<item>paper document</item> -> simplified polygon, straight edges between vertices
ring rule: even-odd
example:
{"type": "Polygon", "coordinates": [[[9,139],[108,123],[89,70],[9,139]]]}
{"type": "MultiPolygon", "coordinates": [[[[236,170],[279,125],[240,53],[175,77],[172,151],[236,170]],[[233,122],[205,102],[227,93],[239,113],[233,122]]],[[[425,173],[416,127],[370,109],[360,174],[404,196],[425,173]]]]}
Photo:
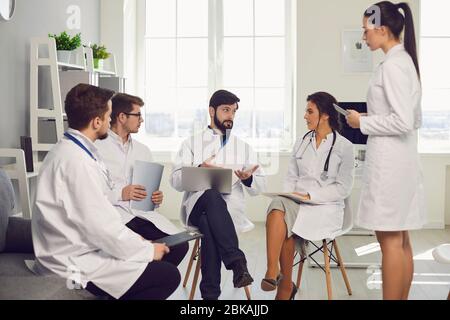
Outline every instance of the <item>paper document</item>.
{"type": "Polygon", "coordinates": [[[159,190],[163,172],[164,166],[160,165],[160,164],[137,160],[134,165],[133,174],[132,185],[140,185],[144,186],[147,193],[147,195],[145,199],[139,201],[131,200],[131,208],[144,211],[154,211],[155,205],[151,200],[152,195],[154,192],[159,190]]]}
{"type": "Polygon", "coordinates": [[[262,195],[272,198],[279,196],[288,198],[298,203],[304,202],[304,200],[299,196],[295,194],[291,193],[285,193],[279,192],[281,193],[262,193],[262,195]]]}

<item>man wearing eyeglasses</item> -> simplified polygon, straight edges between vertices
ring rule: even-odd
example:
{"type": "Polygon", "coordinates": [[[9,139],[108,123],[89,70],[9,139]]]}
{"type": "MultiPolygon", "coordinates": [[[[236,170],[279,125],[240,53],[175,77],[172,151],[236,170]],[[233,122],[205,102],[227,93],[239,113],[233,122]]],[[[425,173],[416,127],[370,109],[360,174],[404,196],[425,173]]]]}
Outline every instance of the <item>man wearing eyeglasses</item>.
{"type": "MultiPolygon", "coordinates": [[[[131,208],[130,201],[146,201],[147,193],[144,186],[131,184],[134,164],[136,160],[152,162],[152,156],[148,147],[132,138],[131,134],[137,133],[143,121],[141,109],[144,103],[141,98],[127,94],[119,93],[112,98],[111,126],[107,138],[96,142],[99,152],[110,174],[113,185],[108,196],[111,203],[118,208],[124,223],[129,228],[150,241],[180,232],[169,220],[162,215],[154,211],[145,212],[131,208]]],[[[178,266],[188,251],[189,245],[185,243],[171,248],[170,252],[164,256],[164,260],[178,266]]],[[[163,194],[160,190],[151,194],[151,201],[157,206],[161,205],[163,198],[163,194]]]]}

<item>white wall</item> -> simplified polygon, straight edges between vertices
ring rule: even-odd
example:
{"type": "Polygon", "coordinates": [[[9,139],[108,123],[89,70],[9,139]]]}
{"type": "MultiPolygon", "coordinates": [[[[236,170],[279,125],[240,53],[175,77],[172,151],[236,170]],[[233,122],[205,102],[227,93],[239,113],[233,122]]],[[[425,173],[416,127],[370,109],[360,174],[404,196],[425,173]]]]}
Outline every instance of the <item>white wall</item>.
{"type": "Polygon", "coordinates": [[[0,22],[0,134],[0,148],[20,148],[20,136],[29,134],[29,51],[31,37],[45,37],[49,33],[59,33],[65,30],[72,34],[82,32],[82,43],[95,42],[99,41],[99,28],[100,0],[54,0],[22,1],[18,0],[16,4],[15,14],[11,22],[0,22]],[[81,29],[68,31],[66,23],[71,14],[67,14],[67,8],[71,5],[78,5],[81,11],[81,29]]]}
{"type": "MultiPolygon", "coordinates": [[[[307,95],[313,92],[321,90],[331,92],[339,101],[365,101],[366,92],[370,74],[350,75],[343,74],[341,59],[341,30],[346,29],[362,29],[362,15],[365,9],[371,5],[374,1],[366,0],[302,0],[297,2],[298,24],[297,49],[298,53],[297,66],[298,79],[297,94],[297,136],[302,135],[306,130],[303,118],[303,112],[307,95]]],[[[445,223],[450,224],[450,201],[445,200],[450,197],[450,155],[421,155],[425,179],[426,194],[427,198],[429,227],[436,228],[442,228],[445,223]]],[[[170,218],[177,219],[182,196],[170,187],[168,180],[171,168],[169,155],[160,154],[154,157],[166,165],[161,188],[165,194],[166,200],[160,210],[164,214],[170,218]]],[[[265,211],[269,203],[269,199],[259,196],[247,200],[247,211],[250,218],[255,221],[265,221],[265,211]]],[[[282,179],[287,170],[288,154],[281,154],[279,159],[280,167],[277,175],[268,176],[268,185],[270,190],[276,191],[281,189],[282,179]]],[[[419,24],[419,0],[409,1],[415,15],[416,29],[419,24]]],[[[378,63],[382,57],[382,53],[376,53],[374,63],[378,63]]]]}

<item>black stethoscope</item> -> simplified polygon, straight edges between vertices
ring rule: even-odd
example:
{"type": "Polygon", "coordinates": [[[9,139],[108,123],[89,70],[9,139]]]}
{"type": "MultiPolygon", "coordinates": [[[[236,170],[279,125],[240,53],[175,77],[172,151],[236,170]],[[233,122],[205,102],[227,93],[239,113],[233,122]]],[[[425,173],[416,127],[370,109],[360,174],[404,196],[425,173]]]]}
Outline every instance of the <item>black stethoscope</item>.
{"type": "MultiPolygon", "coordinates": [[[[335,130],[332,130],[333,136],[333,140],[332,144],[325,162],[323,172],[322,172],[320,177],[322,181],[326,181],[328,178],[328,170],[330,158],[333,149],[337,138],[337,134],[336,134],[335,130]]],[[[308,147],[312,142],[312,140],[315,134],[315,130],[311,130],[303,136],[302,141],[302,142],[299,146],[294,154],[298,154],[302,146],[305,139],[308,135],[311,135],[308,143],[301,153],[300,156],[295,156],[296,159],[301,160],[308,147]]]]}

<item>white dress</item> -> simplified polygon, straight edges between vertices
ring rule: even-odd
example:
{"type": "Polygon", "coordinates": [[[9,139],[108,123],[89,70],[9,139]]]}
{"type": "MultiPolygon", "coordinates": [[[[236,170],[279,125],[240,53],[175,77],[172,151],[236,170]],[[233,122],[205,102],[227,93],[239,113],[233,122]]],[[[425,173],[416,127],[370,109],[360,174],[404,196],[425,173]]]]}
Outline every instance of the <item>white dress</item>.
{"type": "Polygon", "coordinates": [[[397,231],[419,229],[426,223],[426,215],[422,172],[417,148],[418,136],[417,130],[421,125],[421,86],[412,59],[400,43],[388,51],[384,61],[377,69],[370,83],[367,98],[368,116],[361,117],[361,132],[369,136],[367,143],[366,157],[359,208],[355,218],[355,224],[366,229],[378,231],[397,231]]]}

